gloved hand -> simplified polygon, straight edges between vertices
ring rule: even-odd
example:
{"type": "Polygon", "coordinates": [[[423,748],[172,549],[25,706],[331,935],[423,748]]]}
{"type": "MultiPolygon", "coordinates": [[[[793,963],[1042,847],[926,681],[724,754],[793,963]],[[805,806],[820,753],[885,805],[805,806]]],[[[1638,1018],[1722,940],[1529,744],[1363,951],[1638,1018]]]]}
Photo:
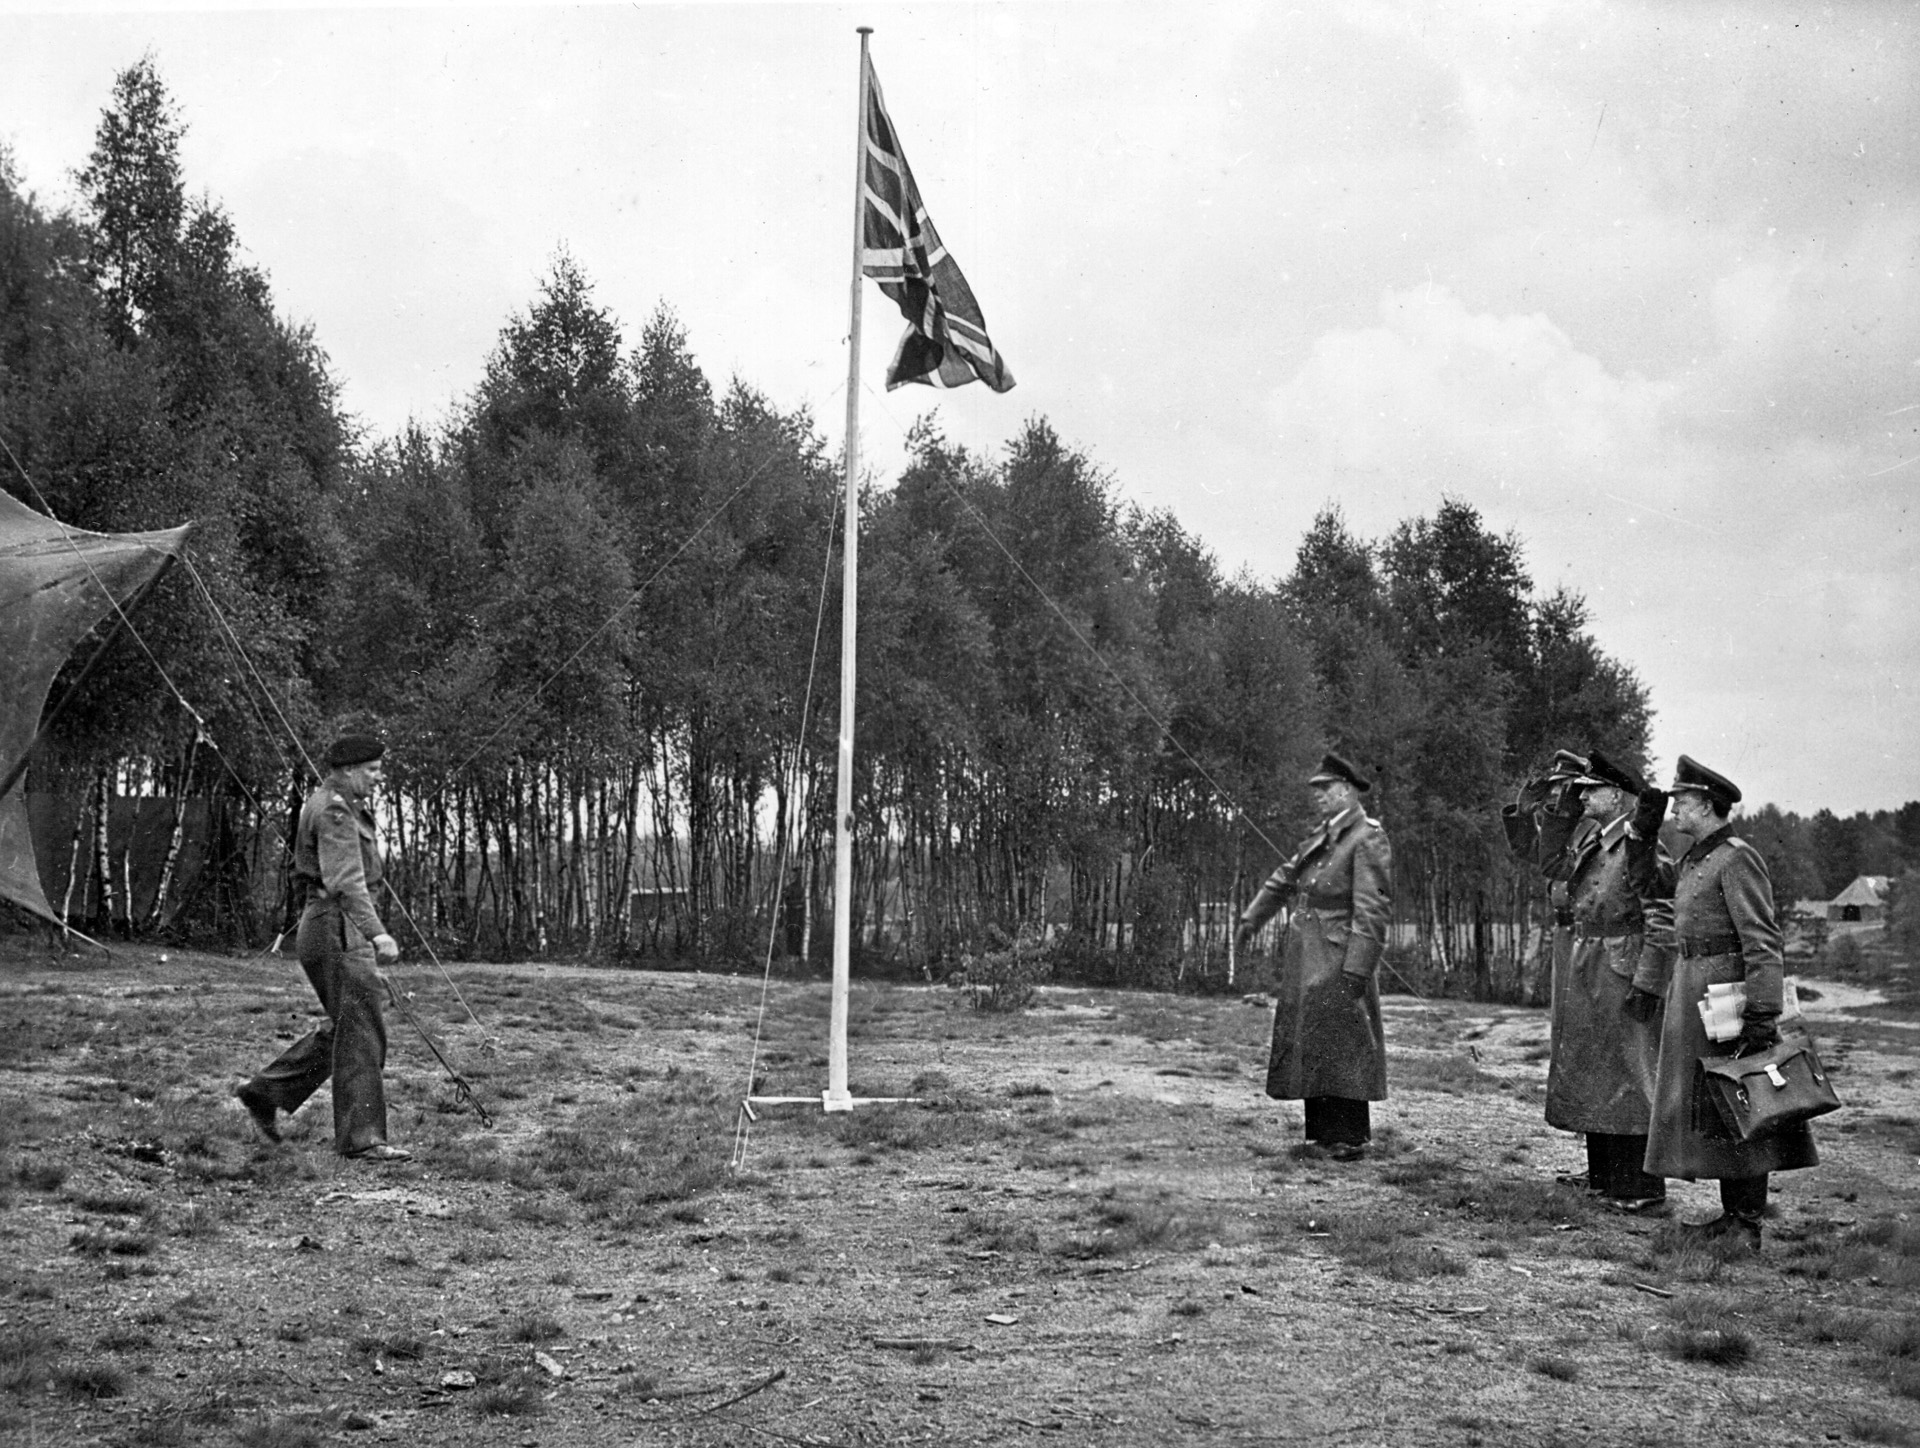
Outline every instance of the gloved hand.
{"type": "Polygon", "coordinates": [[[400,954],[400,949],[392,936],[382,933],[374,937],[372,941],[377,953],[378,959],[384,962],[398,961],[400,954]]]}
{"type": "Polygon", "coordinates": [[[1502,808],[1502,825],[1512,854],[1523,861],[1534,859],[1540,832],[1532,810],[1523,810],[1519,805],[1507,805],[1502,808]]]}
{"type": "Polygon", "coordinates": [[[1633,835],[1642,840],[1652,840],[1657,839],[1669,798],[1666,791],[1654,787],[1640,791],[1637,807],[1630,825],[1633,835]]]}
{"type": "Polygon", "coordinates": [[[1632,1019],[1643,1024],[1651,1022],[1661,1009],[1663,1003],[1661,995],[1635,987],[1630,991],[1623,1005],[1623,1009],[1632,1019]]]}
{"type": "Polygon", "coordinates": [[[1366,998],[1369,982],[1369,977],[1343,972],[1341,977],[1343,985],[1350,999],[1357,1002],[1366,998]]]}
{"type": "Polygon", "coordinates": [[[1250,945],[1256,933],[1256,927],[1244,922],[1237,924],[1234,935],[1234,939],[1237,952],[1244,952],[1250,945]]]}
{"type": "Polygon", "coordinates": [[[1734,1055],[1740,1057],[1762,1052],[1779,1043],[1780,1038],[1776,1018],[1768,1016],[1745,1016],[1734,1055]]]}

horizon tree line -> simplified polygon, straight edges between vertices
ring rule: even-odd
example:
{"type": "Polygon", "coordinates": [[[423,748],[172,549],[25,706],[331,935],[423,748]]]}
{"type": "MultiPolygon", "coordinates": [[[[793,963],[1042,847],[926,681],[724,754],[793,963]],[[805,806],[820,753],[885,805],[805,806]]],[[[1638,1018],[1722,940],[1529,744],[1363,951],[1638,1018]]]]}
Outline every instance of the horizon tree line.
{"type": "MultiPolygon", "coordinates": [[[[290,919],[284,841],[312,773],[303,755],[336,729],[376,727],[390,739],[389,870],[404,916],[439,949],[472,958],[576,954],[621,961],[815,960],[828,935],[837,654],[839,467],[807,409],[782,410],[741,377],[715,388],[665,304],[632,344],[563,250],[525,311],[506,319],[481,381],[441,426],[368,437],[346,415],[316,335],[283,319],[217,202],[189,197],[178,157],[182,123],[150,57],[118,76],[69,213],[43,209],[0,150],[0,428],[58,517],[103,532],[195,521],[190,569],[170,573],[135,622],[172,684],[135,648],[110,654],[35,758],[28,787],[64,800],[75,924],[123,934],[262,942],[290,919]],[[166,865],[142,895],[115,797],[166,801],[166,865]],[[173,865],[190,830],[205,859],[189,879],[173,865]]],[[[1518,536],[1495,534],[1458,498],[1369,541],[1324,507],[1282,579],[1230,576],[1172,514],[1127,504],[1114,477],[1034,416],[993,457],[968,451],[922,420],[892,489],[863,480],[854,929],[865,963],[938,975],[996,938],[1045,937],[1057,969],[1088,981],[1231,984],[1231,918],[1307,826],[1299,781],[1326,747],[1371,770],[1396,857],[1396,968],[1408,982],[1490,998],[1523,994],[1540,924],[1541,887],[1508,861],[1497,814],[1517,782],[1562,745],[1643,761],[1652,707],[1631,667],[1600,650],[1577,592],[1535,593],[1518,536]]],[[[1920,863],[1920,804],[1848,832],[1762,810],[1762,831],[1795,886],[1851,839],[1854,857],[1920,863]]]]}

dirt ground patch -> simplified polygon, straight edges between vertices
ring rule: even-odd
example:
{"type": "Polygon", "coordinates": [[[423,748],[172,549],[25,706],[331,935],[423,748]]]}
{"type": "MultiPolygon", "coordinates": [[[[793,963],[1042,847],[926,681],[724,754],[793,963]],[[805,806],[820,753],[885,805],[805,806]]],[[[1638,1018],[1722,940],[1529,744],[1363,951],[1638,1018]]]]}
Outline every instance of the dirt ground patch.
{"type": "MultiPolygon", "coordinates": [[[[1817,1125],[1822,1166],[1779,1177],[1764,1258],[1732,1260],[1688,1243],[1672,1224],[1607,1214],[1553,1180],[1581,1163],[1578,1142],[1541,1121],[1548,1027],[1542,1011],[1388,997],[1391,1100],[1375,1109],[1376,1149],[1345,1166],[1300,1149],[1301,1111],[1261,1095],[1269,1013],[1263,1001],[1054,989],[1021,1015],[985,1015],[942,987],[856,986],[850,1031],[855,1095],[918,1098],[829,1117],[810,1105],[739,1111],[751,1072],[758,1095],[818,1094],[825,1078],[825,986],[755,980],[526,965],[397,970],[396,981],[495,1118],[490,1128],[462,1105],[409,1025],[393,1018],[388,1078],[396,1138],[417,1153],[409,1164],[375,1168],[334,1158],[324,1094],[291,1120],[285,1145],[258,1142],[229,1092],[317,1016],[297,965],[145,951],[66,959],[17,939],[0,942],[0,1441],[30,1444],[713,1444],[1296,1443],[1458,1445],[1920,1443],[1920,1225],[1912,1220],[1920,1140],[1914,1013],[1815,982],[1808,1007],[1848,1110],[1817,1125]]],[[[1674,1183],[1676,1218],[1701,1221],[1718,1210],[1713,1184],[1674,1183]]]]}

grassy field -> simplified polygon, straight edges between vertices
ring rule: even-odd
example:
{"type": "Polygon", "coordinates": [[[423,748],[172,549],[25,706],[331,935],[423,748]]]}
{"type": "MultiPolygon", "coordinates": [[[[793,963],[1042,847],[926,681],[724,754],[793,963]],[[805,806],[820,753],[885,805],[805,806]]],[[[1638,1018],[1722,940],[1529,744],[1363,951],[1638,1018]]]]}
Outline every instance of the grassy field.
{"type": "MultiPolygon", "coordinates": [[[[417,1153],[410,1164],[376,1168],[335,1158],[324,1092],[275,1148],[255,1139],[230,1090],[313,1022],[316,1010],[296,964],[133,950],[83,959],[17,936],[0,942],[0,1442],[31,1444],[907,1444],[1920,1444],[1920,1224],[1913,1217],[1920,1138],[1920,1011],[1902,1000],[1823,1009],[1815,1025],[1848,1110],[1817,1125],[1823,1165],[1780,1178],[1763,1260],[1738,1260],[1688,1246],[1674,1224],[1618,1218],[1553,1182],[1581,1161],[1576,1142],[1541,1122],[1547,1027],[1541,1011],[1389,998],[1390,1082],[1369,1159],[1341,1166],[1300,1147],[1300,1108],[1261,1095],[1268,1013],[1261,1002],[1051,989],[1020,1014],[985,1013],[942,987],[857,987],[851,1029],[855,1094],[919,1099],[830,1117],[807,1105],[740,1114],[746,1092],[817,1095],[825,1076],[825,989],[736,978],[533,966],[395,970],[395,978],[495,1119],[490,1127],[463,1105],[409,1025],[394,1017],[388,1077],[395,1138],[417,1153]]],[[[1673,1184],[1678,1217],[1700,1220],[1717,1210],[1712,1184],[1673,1184]]]]}

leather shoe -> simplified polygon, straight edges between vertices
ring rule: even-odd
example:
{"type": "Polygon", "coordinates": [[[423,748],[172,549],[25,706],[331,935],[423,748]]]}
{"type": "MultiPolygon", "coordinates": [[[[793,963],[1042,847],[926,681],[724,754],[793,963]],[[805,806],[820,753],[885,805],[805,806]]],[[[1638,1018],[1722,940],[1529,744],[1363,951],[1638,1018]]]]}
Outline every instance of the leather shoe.
{"type": "Polygon", "coordinates": [[[1670,1210],[1666,1196],[1639,1198],[1607,1198],[1605,1204],[1609,1209],[1626,1215],[1655,1218],[1669,1216],[1670,1210]]]}
{"type": "Polygon", "coordinates": [[[347,1154],[350,1160],[384,1163],[402,1162],[412,1160],[412,1153],[406,1149],[382,1142],[373,1144],[357,1151],[347,1154]]]}
{"type": "Polygon", "coordinates": [[[1762,1229],[1760,1221],[1731,1214],[1724,1214],[1705,1223],[1686,1225],[1689,1235],[1709,1240],[1729,1240],[1756,1253],[1760,1252],[1762,1229]]]}
{"type": "Polygon", "coordinates": [[[234,1094],[246,1111],[256,1131],[269,1142],[278,1143],[283,1139],[276,1122],[277,1110],[273,1103],[249,1085],[241,1085],[234,1094]]]}
{"type": "Polygon", "coordinates": [[[1365,1154],[1365,1147],[1359,1144],[1349,1143],[1336,1143],[1328,1146],[1327,1153],[1332,1160],[1339,1162],[1352,1162],[1362,1159],[1365,1154]]]}
{"type": "Polygon", "coordinates": [[[1588,1172],[1555,1175],[1555,1180],[1557,1184],[1590,1193],[1599,1193],[1604,1190],[1592,1182],[1588,1172]]]}

